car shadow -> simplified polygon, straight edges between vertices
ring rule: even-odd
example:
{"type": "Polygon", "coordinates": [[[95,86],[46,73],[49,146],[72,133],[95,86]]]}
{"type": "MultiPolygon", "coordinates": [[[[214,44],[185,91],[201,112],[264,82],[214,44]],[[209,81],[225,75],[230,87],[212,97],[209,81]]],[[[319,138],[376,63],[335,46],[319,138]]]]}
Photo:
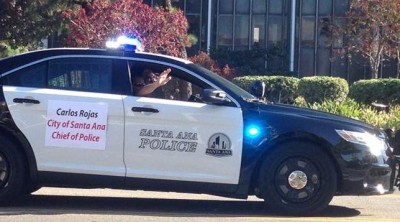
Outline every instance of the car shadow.
{"type": "MultiPolygon", "coordinates": [[[[98,214],[121,215],[162,216],[175,217],[235,217],[239,216],[244,217],[254,217],[285,216],[274,211],[261,201],[212,200],[174,199],[142,198],[112,197],[64,196],[33,195],[20,200],[15,201],[10,204],[0,206],[0,215],[22,215],[26,214],[41,215],[52,215],[78,213],[83,214],[98,214]]],[[[312,217],[352,217],[360,214],[359,210],[338,206],[330,205],[328,208],[312,217]]]]}

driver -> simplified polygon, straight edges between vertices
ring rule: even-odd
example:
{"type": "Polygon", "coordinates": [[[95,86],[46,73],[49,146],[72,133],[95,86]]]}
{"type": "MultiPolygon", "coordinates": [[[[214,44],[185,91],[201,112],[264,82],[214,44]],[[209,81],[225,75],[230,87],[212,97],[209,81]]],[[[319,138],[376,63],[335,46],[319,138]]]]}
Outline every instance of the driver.
{"type": "Polygon", "coordinates": [[[149,69],[145,69],[142,73],[141,75],[136,75],[132,77],[132,83],[133,87],[134,95],[139,96],[145,96],[151,93],[158,88],[158,87],[163,86],[169,82],[172,78],[170,75],[171,69],[169,68],[160,73],[161,74],[156,73],[149,69]]]}

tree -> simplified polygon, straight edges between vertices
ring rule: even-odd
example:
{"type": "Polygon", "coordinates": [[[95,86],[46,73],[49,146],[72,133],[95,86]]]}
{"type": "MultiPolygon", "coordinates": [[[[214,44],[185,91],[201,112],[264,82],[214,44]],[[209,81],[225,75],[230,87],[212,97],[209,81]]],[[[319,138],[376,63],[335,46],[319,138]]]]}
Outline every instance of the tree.
{"type": "Polygon", "coordinates": [[[181,51],[190,45],[187,33],[188,25],[186,18],[181,10],[167,10],[163,8],[152,8],[141,1],[143,0],[128,0],[100,1],[94,0],[87,5],[86,9],[65,10],[64,17],[68,21],[69,34],[66,40],[67,46],[92,47],[103,48],[106,42],[109,38],[121,35],[135,36],[141,39],[146,51],[153,52],[162,53],[174,56],[181,56],[181,51]]]}
{"type": "Polygon", "coordinates": [[[35,49],[39,46],[42,39],[46,38],[51,34],[59,32],[63,28],[62,17],[62,12],[78,4],[84,6],[89,0],[37,0],[33,1],[25,0],[0,0],[0,54],[4,54],[4,51],[19,49],[23,48],[30,49],[35,49]]]}
{"type": "Polygon", "coordinates": [[[399,78],[400,76],[400,15],[399,17],[398,13],[400,10],[400,1],[397,1],[397,2],[391,5],[391,10],[386,13],[392,13],[389,17],[393,19],[393,20],[387,30],[385,30],[385,34],[388,35],[390,41],[389,42],[389,50],[388,55],[397,60],[397,78],[399,78]]]}
{"type": "Polygon", "coordinates": [[[61,20],[62,12],[73,4],[73,1],[51,0],[39,0],[35,1],[23,0],[16,0],[12,1],[6,0],[0,0],[0,41],[4,42],[14,47],[21,46],[35,45],[42,39],[46,37],[50,34],[58,30],[61,26],[61,20]]]}
{"type": "Polygon", "coordinates": [[[398,12],[398,8],[399,0],[352,0],[351,3],[349,12],[347,14],[347,24],[340,30],[345,39],[344,42],[344,50],[347,55],[350,55],[354,53],[358,53],[368,60],[371,68],[371,78],[378,78],[379,68],[382,62],[389,53],[390,46],[389,48],[390,36],[386,34],[390,31],[390,27],[396,24],[400,15],[398,12]]]}

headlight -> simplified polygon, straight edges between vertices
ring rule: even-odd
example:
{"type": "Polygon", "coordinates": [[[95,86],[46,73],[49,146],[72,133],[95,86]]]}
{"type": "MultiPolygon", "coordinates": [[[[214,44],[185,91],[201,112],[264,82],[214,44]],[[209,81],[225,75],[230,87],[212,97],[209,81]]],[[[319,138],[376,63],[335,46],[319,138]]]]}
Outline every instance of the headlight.
{"type": "Polygon", "coordinates": [[[367,146],[372,154],[377,156],[382,154],[382,150],[383,152],[385,148],[385,141],[382,139],[372,134],[365,132],[364,133],[360,132],[341,130],[335,130],[338,134],[340,137],[349,142],[367,146]]]}

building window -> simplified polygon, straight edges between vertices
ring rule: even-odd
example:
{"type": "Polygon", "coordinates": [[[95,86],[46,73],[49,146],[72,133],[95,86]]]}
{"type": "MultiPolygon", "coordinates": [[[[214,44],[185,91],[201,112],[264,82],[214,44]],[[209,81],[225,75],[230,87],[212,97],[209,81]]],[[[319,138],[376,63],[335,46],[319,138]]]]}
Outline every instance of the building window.
{"type": "Polygon", "coordinates": [[[301,9],[303,15],[315,15],[316,3],[315,1],[319,1],[317,0],[302,0],[301,3],[301,7],[302,11],[301,9]]]}
{"type": "Polygon", "coordinates": [[[241,49],[248,49],[249,43],[249,27],[250,23],[249,19],[250,7],[250,1],[248,0],[236,0],[235,11],[235,19],[234,17],[235,23],[235,31],[234,39],[235,37],[234,46],[236,50],[241,49]]]}
{"type": "Polygon", "coordinates": [[[285,1],[281,0],[269,0],[269,13],[274,14],[282,14],[283,8],[283,2],[285,1]]]}
{"type": "Polygon", "coordinates": [[[193,35],[197,37],[198,38],[196,44],[192,45],[189,50],[196,52],[200,50],[200,45],[203,39],[201,33],[201,16],[196,14],[190,15],[189,13],[186,17],[190,25],[188,31],[188,33],[193,35]]]}
{"type": "Polygon", "coordinates": [[[186,5],[185,9],[187,14],[194,13],[199,13],[200,15],[202,6],[202,0],[188,0],[186,1],[186,5]]]}
{"type": "Polygon", "coordinates": [[[334,6],[334,10],[335,16],[344,16],[345,14],[349,9],[349,0],[335,0],[334,6]]]}
{"type": "Polygon", "coordinates": [[[269,43],[274,44],[282,43],[286,30],[284,30],[286,24],[284,19],[286,19],[284,10],[287,0],[282,0],[278,1],[274,0],[219,0],[214,4],[217,8],[217,47],[224,46],[229,46],[226,35],[231,31],[232,34],[233,44],[229,47],[235,50],[248,49],[255,45],[262,48],[266,48],[269,43]],[[228,15],[231,16],[231,21],[228,20],[228,15]],[[233,29],[231,30],[231,24],[233,24],[233,29]]]}
{"type": "Polygon", "coordinates": [[[300,59],[299,63],[301,64],[300,69],[301,76],[310,76],[314,75],[314,49],[312,48],[302,48],[300,52],[300,59]]]}
{"type": "Polygon", "coordinates": [[[239,14],[249,14],[250,8],[250,3],[249,5],[250,1],[248,0],[236,0],[236,12],[239,14]]]}
{"type": "Polygon", "coordinates": [[[243,15],[241,16],[236,16],[235,19],[235,49],[248,49],[249,35],[249,16],[243,15]]]}
{"type": "Polygon", "coordinates": [[[268,1],[262,0],[253,0],[253,13],[258,14],[265,14],[267,6],[266,8],[266,2],[268,1]]]}
{"type": "Polygon", "coordinates": [[[224,14],[233,14],[233,0],[219,0],[219,13],[224,14]]]}
{"type": "Polygon", "coordinates": [[[301,43],[302,47],[306,46],[310,47],[314,47],[314,42],[315,18],[312,16],[307,17],[303,16],[301,20],[301,43]]]}
{"type": "Polygon", "coordinates": [[[330,29],[331,19],[327,17],[328,18],[321,18],[320,16],[318,26],[318,47],[330,47],[331,45],[330,41],[331,31],[330,29]]]}
{"type": "Polygon", "coordinates": [[[280,16],[271,16],[269,17],[268,32],[268,46],[277,44],[282,41],[282,17],[280,16]]]}
{"type": "Polygon", "coordinates": [[[332,12],[332,0],[319,0],[319,15],[326,16],[331,16],[332,12]]]}
{"type": "Polygon", "coordinates": [[[233,35],[232,37],[233,31],[233,27],[232,23],[233,19],[233,16],[229,16],[223,15],[225,16],[220,16],[218,22],[218,41],[217,39],[218,45],[225,46],[231,46],[233,43],[233,35]]]}
{"type": "Polygon", "coordinates": [[[317,60],[316,65],[317,63],[317,69],[316,71],[317,75],[328,75],[331,73],[330,66],[330,48],[318,48],[317,56],[317,60]]]}
{"type": "Polygon", "coordinates": [[[252,26],[253,37],[252,42],[253,44],[257,44],[259,46],[265,46],[265,15],[253,15],[252,26]]]}

